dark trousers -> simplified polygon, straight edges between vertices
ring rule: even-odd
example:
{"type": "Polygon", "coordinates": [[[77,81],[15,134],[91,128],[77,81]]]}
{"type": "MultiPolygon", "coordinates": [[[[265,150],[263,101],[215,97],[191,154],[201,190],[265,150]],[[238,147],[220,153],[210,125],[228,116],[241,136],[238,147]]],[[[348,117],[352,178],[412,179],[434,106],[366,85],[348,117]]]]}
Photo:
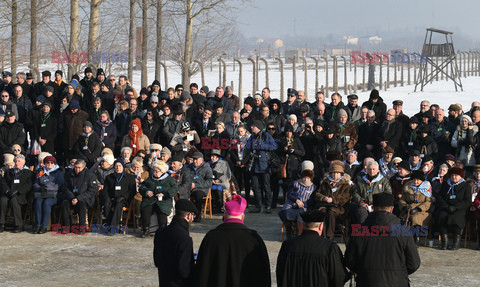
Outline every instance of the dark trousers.
{"type": "Polygon", "coordinates": [[[0,197],[0,224],[3,225],[5,224],[6,215],[7,211],[8,205],[10,205],[13,212],[15,224],[17,226],[22,226],[23,222],[21,212],[21,207],[19,203],[18,202],[16,196],[10,199],[6,196],[4,195],[0,197]]]}
{"type": "Polygon", "coordinates": [[[77,204],[76,205],[72,205],[72,204],[71,200],[67,200],[67,199],[62,202],[61,206],[62,214],[63,226],[67,226],[70,227],[71,225],[70,211],[73,206],[75,212],[76,213],[77,213],[79,217],[79,225],[82,226],[86,226],[87,206],[86,202],[82,200],[78,200],[77,204]]]}
{"type": "Polygon", "coordinates": [[[118,226],[120,223],[123,211],[123,208],[127,206],[126,201],[124,197],[114,198],[107,197],[105,198],[104,199],[104,203],[105,215],[107,219],[107,225],[114,227],[118,226]],[[114,209],[112,211],[112,207],[113,205],[114,209]]]}
{"type": "Polygon", "coordinates": [[[199,213],[198,212],[197,216],[201,216],[203,203],[203,197],[207,196],[206,195],[203,191],[199,190],[193,190],[191,194],[191,198],[195,205],[199,213]]]}
{"type": "Polygon", "coordinates": [[[324,224],[323,235],[324,235],[328,238],[333,238],[336,226],[336,218],[337,216],[335,212],[329,209],[326,210],[325,226],[324,224]]]}
{"type": "Polygon", "coordinates": [[[51,213],[51,210],[54,205],[57,204],[57,198],[35,198],[34,201],[34,208],[35,212],[36,226],[39,227],[47,228],[51,213]]]}
{"type": "MultiPolygon", "coordinates": [[[[277,207],[279,192],[280,187],[279,183],[279,179],[274,175],[273,174],[270,178],[270,182],[272,191],[272,208],[276,208],[277,207]]],[[[285,197],[286,192],[284,192],[283,200],[285,201],[286,195],[285,197]]]]}
{"type": "Polygon", "coordinates": [[[251,177],[252,183],[252,187],[254,191],[255,200],[256,200],[255,206],[259,209],[262,205],[267,208],[271,208],[272,202],[272,192],[270,186],[270,173],[253,173],[251,177]]]}
{"type": "Polygon", "coordinates": [[[351,205],[351,210],[350,214],[352,215],[351,218],[351,219],[353,223],[362,224],[368,216],[368,210],[364,208],[361,206],[355,205],[351,205]]]}
{"type": "Polygon", "coordinates": [[[167,225],[167,217],[169,216],[161,212],[157,204],[153,204],[148,206],[147,206],[141,211],[142,217],[142,221],[144,229],[149,228],[150,226],[151,221],[151,217],[154,211],[156,213],[158,222],[158,228],[163,227],[167,225]]]}
{"type": "Polygon", "coordinates": [[[436,222],[438,229],[441,234],[446,234],[450,232],[455,235],[460,235],[461,233],[461,228],[456,225],[451,225],[447,224],[448,219],[450,215],[446,210],[441,210],[436,213],[436,222]]]}
{"type": "Polygon", "coordinates": [[[251,187],[250,186],[250,174],[247,168],[246,167],[240,168],[242,167],[235,166],[234,169],[234,173],[238,183],[238,188],[240,189],[236,192],[241,195],[241,190],[245,190],[245,199],[248,201],[250,194],[251,187]]]}

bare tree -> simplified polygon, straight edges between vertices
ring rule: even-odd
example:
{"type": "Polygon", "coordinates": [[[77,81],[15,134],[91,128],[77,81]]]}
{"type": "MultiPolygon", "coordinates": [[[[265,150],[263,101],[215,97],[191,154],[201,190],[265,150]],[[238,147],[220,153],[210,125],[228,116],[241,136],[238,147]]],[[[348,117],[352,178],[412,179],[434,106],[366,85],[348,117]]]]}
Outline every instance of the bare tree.
{"type": "MultiPolygon", "coordinates": [[[[78,21],[79,13],[79,5],[78,0],[70,0],[70,36],[69,47],[68,51],[70,58],[74,53],[78,53],[79,39],[79,19],[78,21]]],[[[74,63],[71,59],[68,64],[68,79],[70,79],[75,72],[78,64],[74,63]]]]}
{"type": "Polygon", "coordinates": [[[38,76],[39,72],[38,67],[39,66],[37,46],[37,33],[38,29],[37,22],[37,0],[31,0],[30,15],[30,28],[31,26],[30,34],[30,63],[29,67],[35,77],[35,78],[38,82],[38,76]]]}
{"type": "Polygon", "coordinates": [[[147,22],[148,18],[148,9],[147,0],[143,0],[142,3],[142,51],[141,72],[141,86],[145,88],[148,84],[148,73],[147,69],[148,53],[147,47],[148,41],[148,26],[147,22]]]}
{"type": "Polygon", "coordinates": [[[90,18],[89,22],[88,41],[89,64],[90,65],[92,65],[92,55],[97,52],[98,27],[99,23],[99,19],[100,5],[106,0],[89,0],[88,2],[90,6],[90,18]]]}
{"type": "Polygon", "coordinates": [[[14,76],[16,74],[17,58],[17,41],[18,33],[17,29],[18,25],[18,5],[17,0],[12,0],[12,4],[11,9],[12,9],[11,40],[11,71],[14,76]]]}
{"type": "Polygon", "coordinates": [[[133,73],[134,45],[134,29],[135,11],[134,7],[136,0],[130,0],[130,9],[129,22],[128,53],[128,77],[130,81],[131,81],[133,77],[133,73]]]}
{"type": "Polygon", "coordinates": [[[163,4],[162,0],[157,0],[156,5],[156,38],[156,42],[155,63],[155,80],[160,80],[161,72],[162,43],[162,12],[163,4]]]}

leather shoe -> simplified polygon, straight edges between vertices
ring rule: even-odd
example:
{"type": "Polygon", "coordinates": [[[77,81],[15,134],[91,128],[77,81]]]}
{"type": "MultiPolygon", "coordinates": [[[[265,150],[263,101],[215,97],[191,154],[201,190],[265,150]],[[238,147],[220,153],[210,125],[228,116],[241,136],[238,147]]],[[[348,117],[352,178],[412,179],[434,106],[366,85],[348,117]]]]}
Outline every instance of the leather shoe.
{"type": "Polygon", "coordinates": [[[195,217],[193,221],[194,222],[198,223],[201,222],[201,215],[199,215],[195,217]]]}
{"type": "Polygon", "coordinates": [[[21,226],[16,226],[14,230],[11,232],[16,233],[24,232],[23,231],[23,227],[21,226]]]}
{"type": "Polygon", "coordinates": [[[271,208],[270,207],[266,208],[266,212],[265,210],[266,214],[271,214],[272,212],[271,208]]]}
{"type": "Polygon", "coordinates": [[[32,233],[33,234],[37,234],[38,232],[41,228],[40,226],[35,226],[34,228],[33,226],[32,233]]]}
{"type": "Polygon", "coordinates": [[[4,232],[5,228],[5,226],[4,225],[0,225],[0,233],[3,232],[4,232]]]}
{"type": "Polygon", "coordinates": [[[262,209],[260,208],[256,208],[248,211],[250,212],[248,213],[260,213],[262,209]]]}
{"type": "Polygon", "coordinates": [[[40,229],[39,227],[38,234],[45,234],[47,232],[47,228],[43,227],[41,227],[40,229]]]}
{"type": "Polygon", "coordinates": [[[150,232],[149,228],[145,228],[143,231],[143,232],[140,237],[143,238],[147,237],[150,233],[150,232]]]}

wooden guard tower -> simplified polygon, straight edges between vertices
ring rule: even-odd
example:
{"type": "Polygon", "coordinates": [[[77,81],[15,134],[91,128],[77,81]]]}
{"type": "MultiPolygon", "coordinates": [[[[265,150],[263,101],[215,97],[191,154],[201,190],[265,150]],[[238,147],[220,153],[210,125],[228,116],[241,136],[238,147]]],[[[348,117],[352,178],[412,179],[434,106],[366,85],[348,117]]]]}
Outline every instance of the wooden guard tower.
{"type": "Polygon", "coordinates": [[[415,93],[420,84],[420,91],[423,91],[424,86],[433,81],[433,80],[439,73],[443,73],[447,77],[452,80],[455,86],[455,90],[458,91],[458,87],[463,91],[461,80],[458,71],[452,37],[452,32],[432,28],[428,28],[426,34],[421,56],[420,57],[420,68],[415,87],[415,93]],[[432,44],[432,38],[434,33],[440,34],[445,36],[445,42],[440,44],[432,44]],[[435,57],[438,61],[433,61],[435,57]]]}

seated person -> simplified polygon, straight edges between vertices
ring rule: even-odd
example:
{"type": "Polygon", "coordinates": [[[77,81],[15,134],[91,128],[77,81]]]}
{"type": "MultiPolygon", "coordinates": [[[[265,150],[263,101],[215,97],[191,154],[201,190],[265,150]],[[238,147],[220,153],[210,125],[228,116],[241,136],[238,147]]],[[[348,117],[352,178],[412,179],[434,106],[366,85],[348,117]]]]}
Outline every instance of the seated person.
{"type": "Polygon", "coordinates": [[[434,215],[437,227],[440,231],[441,239],[441,245],[440,249],[445,250],[448,244],[448,234],[450,231],[453,235],[453,244],[448,247],[451,250],[458,250],[462,231],[466,223],[466,213],[472,203],[472,189],[469,183],[465,181],[465,171],[461,168],[456,166],[449,169],[450,178],[448,180],[444,180],[439,193],[436,198],[434,215]]]}
{"type": "Polygon", "coordinates": [[[32,232],[34,234],[46,234],[52,207],[58,203],[61,197],[61,192],[64,182],[64,174],[57,164],[54,156],[48,156],[43,159],[44,164],[43,168],[38,172],[37,177],[33,185],[34,197],[34,207],[36,224],[32,232]]]}
{"type": "Polygon", "coordinates": [[[227,162],[222,158],[220,150],[216,149],[213,149],[210,154],[211,161],[210,163],[213,173],[213,177],[211,189],[212,191],[212,202],[214,205],[213,209],[215,210],[215,213],[220,213],[224,203],[230,199],[227,198],[232,196],[228,190],[230,185],[229,183],[232,176],[231,171],[227,162]]]}
{"type": "Polygon", "coordinates": [[[61,205],[63,226],[61,231],[67,233],[71,231],[74,233],[78,232],[82,233],[86,232],[86,225],[87,207],[93,207],[95,203],[98,186],[98,182],[94,174],[87,169],[86,168],[86,161],[79,159],[75,161],[72,172],[66,173],[63,193],[64,199],[61,205]],[[70,209],[74,207],[74,212],[79,215],[79,229],[71,227],[70,209]]]}
{"type": "Polygon", "coordinates": [[[301,234],[303,226],[303,221],[300,214],[304,212],[309,208],[313,207],[313,200],[312,193],[316,190],[316,186],[313,182],[314,175],[312,170],[306,169],[301,174],[301,178],[295,181],[290,184],[287,193],[287,197],[282,209],[278,214],[285,226],[287,237],[288,238],[301,234]]]}
{"type": "MultiPolygon", "coordinates": [[[[204,160],[202,152],[195,151],[191,156],[192,163],[188,165],[193,179],[191,187],[191,200],[195,203],[198,213],[195,218],[193,222],[201,222],[201,217],[203,202],[203,197],[207,196],[208,192],[212,185],[213,173],[211,167],[204,160]]],[[[186,159],[189,164],[189,156],[187,153],[186,159]]]]}
{"type": "Polygon", "coordinates": [[[21,211],[21,206],[27,204],[33,182],[34,176],[33,172],[25,166],[25,156],[22,154],[17,154],[14,159],[14,167],[5,171],[4,175],[0,180],[0,232],[3,232],[5,228],[5,220],[8,206],[10,205],[12,209],[14,217],[15,225],[14,233],[23,232],[23,221],[21,211]]]}
{"type": "MultiPolygon", "coordinates": [[[[412,226],[424,226],[429,225],[431,219],[431,215],[429,212],[431,205],[432,188],[430,182],[425,180],[424,174],[422,170],[417,170],[411,173],[411,181],[404,186],[404,191],[399,203],[400,213],[400,219],[406,220],[407,215],[410,211],[410,221],[412,226]]],[[[417,244],[418,244],[419,239],[417,234],[414,239],[417,244]]]]}
{"type": "MultiPolygon", "coordinates": [[[[106,176],[103,190],[102,191],[102,195],[104,202],[105,213],[107,220],[107,225],[114,229],[120,224],[123,208],[128,206],[136,191],[135,182],[135,177],[131,174],[125,172],[125,166],[123,162],[117,159],[113,164],[114,168],[114,172],[106,176]],[[111,211],[113,206],[113,212],[111,211]]],[[[107,233],[110,235],[115,235],[113,233],[107,233]]]]}
{"type": "Polygon", "coordinates": [[[142,196],[142,202],[140,208],[143,227],[143,232],[141,236],[143,239],[150,234],[151,215],[156,212],[159,227],[167,226],[167,217],[172,212],[173,204],[173,199],[178,191],[177,185],[173,179],[167,172],[168,170],[168,165],[162,161],[157,161],[153,164],[150,177],[145,180],[139,190],[142,196]]]}
{"type": "Polygon", "coordinates": [[[375,161],[369,161],[367,164],[366,175],[363,175],[356,185],[355,184],[352,190],[352,214],[354,223],[362,223],[373,210],[373,195],[379,193],[392,193],[391,187],[387,178],[382,175],[379,171],[379,164],[375,161]]]}
{"type": "Polygon", "coordinates": [[[315,195],[315,204],[317,208],[326,214],[325,228],[323,230],[324,235],[328,238],[333,238],[336,225],[337,219],[345,214],[345,207],[350,201],[351,197],[350,190],[351,186],[349,182],[349,176],[344,174],[344,169],[341,162],[335,161],[331,164],[328,175],[321,183],[320,186],[315,195]],[[327,207],[326,208],[325,204],[336,205],[327,207]]]}

